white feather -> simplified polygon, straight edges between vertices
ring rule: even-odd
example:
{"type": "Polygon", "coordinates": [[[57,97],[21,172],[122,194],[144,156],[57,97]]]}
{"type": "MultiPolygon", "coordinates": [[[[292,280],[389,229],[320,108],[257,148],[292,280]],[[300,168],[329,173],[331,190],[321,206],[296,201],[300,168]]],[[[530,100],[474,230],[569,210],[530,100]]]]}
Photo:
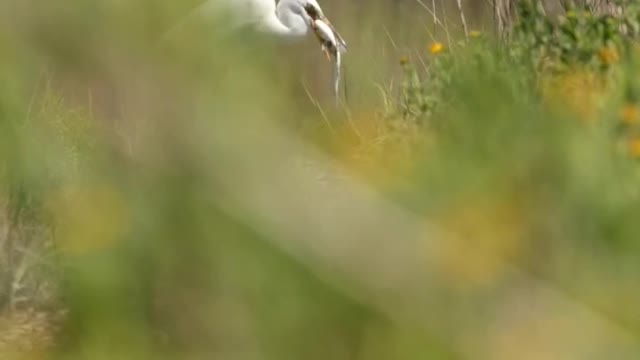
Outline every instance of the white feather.
{"type": "Polygon", "coordinates": [[[283,39],[298,39],[307,34],[309,29],[312,28],[320,40],[323,50],[327,51],[334,61],[333,78],[333,86],[336,97],[339,101],[339,88],[341,76],[341,55],[346,52],[346,43],[324,15],[316,0],[279,0],[276,5],[276,0],[208,0],[180,22],[166,35],[172,34],[187,24],[195,21],[224,20],[231,25],[231,31],[240,27],[249,26],[259,31],[266,32],[283,39]],[[314,14],[307,10],[309,6],[315,9],[314,14]]]}

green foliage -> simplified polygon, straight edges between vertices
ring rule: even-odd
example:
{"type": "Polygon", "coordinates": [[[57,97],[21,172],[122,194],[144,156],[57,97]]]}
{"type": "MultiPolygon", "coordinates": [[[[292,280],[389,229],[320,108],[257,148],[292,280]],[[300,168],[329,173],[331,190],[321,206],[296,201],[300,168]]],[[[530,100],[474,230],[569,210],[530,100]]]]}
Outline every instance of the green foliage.
{"type": "Polygon", "coordinates": [[[554,18],[545,13],[540,2],[528,1],[520,1],[517,7],[517,19],[512,34],[513,53],[522,58],[530,59],[535,68],[554,71],[565,71],[577,66],[587,65],[595,69],[606,70],[619,61],[619,57],[627,51],[632,40],[638,38],[638,21],[640,17],[640,8],[633,2],[624,2],[624,11],[620,14],[615,16],[609,13],[595,14],[587,4],[569,7],[566,12],[554,18]]]}
{"type": "MultiPolygon", "coordinates": [[[[562,358],[636,358],[640,331],[638,276],[640,189],[640,114],[634,41],[638,34],[638,6],[630,3],[624,16],[593,15],[578,7],[556,20],[530,2],[522,0],[509,44],[496,43],[486,32],[425,47],[425,27],[400,24],[402,30],[420,38],[413,56],[397,63],[397,53],[387,54],[377,32],[383,19],[366,16],[375,6],[358,9],[359,23],[343,33],[353,47],[344,59],[360,108],[332,109],[319,99],[311,106],[306,95],[320,93],[325,83],[300,86],[301,73],[325,69],[298,54],[306,50],[273,43],[247,33],[229,35],[212,24],[159,44],[150,34],[177,18],[176,5],[163,2],[96,2],[67,11],[56,4],[15,16],[20,25],[0,37],[0,64],[0,149],[2,244],[0,304],[9,313],[32,308],[69,310],[53,348],[43,352],[52,359],[455,359],[562,358]],[[303,139],[295,126],[302,116],[319,122],[339,151],[322,153],[303,139]],[[385,89],[384,115],[378,118],[379,103],[369,70],[386,80],[401,72],[399,86],[385,89]],[[579,81],[605,82],[602,92],[579,81]],[[568,92],[561,86],[578,78],[578,85],[568,92]],[[575,97],[579,106],[589,117],[569,105],[575,97]],[[361,171],[359,159],[367,159],[366,171],[361,171]]],[[[0,320],[0,347],[3,343],[3,324],[0,320]]]]}

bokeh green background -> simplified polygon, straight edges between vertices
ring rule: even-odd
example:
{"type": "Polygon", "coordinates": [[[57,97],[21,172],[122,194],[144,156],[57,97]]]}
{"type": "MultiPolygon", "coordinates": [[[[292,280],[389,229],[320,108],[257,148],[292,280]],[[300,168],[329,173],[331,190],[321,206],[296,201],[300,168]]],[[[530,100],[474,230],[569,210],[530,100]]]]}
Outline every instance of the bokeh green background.
{"type": "Polygon", "coordinates": [[[470,28],[483,33],[479,50],[450,47],[463,39],[455,2],[438,0],[438,16],[446,25],[434,25],[431,13],[414,1],[323,1],[324,11],[350,45],[346,60],[348,106],[335,107],[330,90],[330,68],[312,37],[298,44],[275,44],[251,33],[227,34],[216,24],[203,24],[176,41],[162,41],[160,36],[196,2],[132,1],[43,2],[4,0],[0,5],[0,160],[2,220],[2,306],[7,314],[32,308],[66,314],[51,348],[12,357],[68,359],[630,359],[638,355],[639,197],[637,162],[618,153],[609,126],[616,115],[616,93],[596,125],[586,126],[575,116],[542,107],[521,68],[505,68],[493,53],[490,4],[472,1],[464,4],[470,28]],[[404,56],[426,71],[445,71],[450,80],[442,90],[447,106],[418,128],[385,111],[399,103],[406,73],[399,62],[404,56]],[[460,52],[451,65],[440,64],[428,48],[436,41],[460,52]]]}

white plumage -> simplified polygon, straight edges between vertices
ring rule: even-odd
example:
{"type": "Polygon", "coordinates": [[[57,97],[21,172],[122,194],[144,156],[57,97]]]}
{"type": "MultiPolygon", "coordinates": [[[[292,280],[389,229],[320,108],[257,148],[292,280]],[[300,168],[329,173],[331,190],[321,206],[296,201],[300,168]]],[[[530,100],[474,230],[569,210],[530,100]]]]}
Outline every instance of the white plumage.
{"type": "Polygon", "coordinates": [[[308,34],[310,29],[315,33],[329,59],[334,61],[334,90],[337,97],[340,78],[341,54],[346,52],[346,43],[327,19],[316,0],[281,0],[277,3],[273,0],[208,0],[197,8],[175,27],[180,28],[183,24],[196,20],[205,21],[209,19],[222,18],[231,22],[233,28],[251,27],[258,31],[271,34],[276,37],[291,40],[301,39],[308,34]]]}

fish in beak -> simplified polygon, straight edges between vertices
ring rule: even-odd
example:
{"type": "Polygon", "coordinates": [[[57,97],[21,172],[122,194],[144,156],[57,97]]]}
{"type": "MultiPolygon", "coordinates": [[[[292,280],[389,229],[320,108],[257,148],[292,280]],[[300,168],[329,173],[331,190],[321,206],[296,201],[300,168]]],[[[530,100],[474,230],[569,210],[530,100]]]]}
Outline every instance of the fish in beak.
{"type": "Polygon", "coordinates": [[[313,21],[313,30],[322,47],[322,49],[329,59],[338,57],[338,53],[344,54],[347,49],[346,43],[340,35],[326,18],[318,19],[313,21]]]}
{"type": "Polygon", "coordinates": [[[319,9],[313,6],[307,6],[305,9],[311,21],[311,26],[315,34],[321,45],[322,50],[325,54],[328,60],[333,63],[333,81],[334,93],[336,98],[336,102],[340,103],[339,91],[340,85],[342,61],[342,54],[346,53],[347,49],[347,45],[345,41],[319,9]]]}
{"type": "Polygon", "coordinates": [[[325,53],[329,59],[338,57],[338,53],[345,53],[347,49],[347,46],[345,41],[333,26],[329,20],[323,15],[321,11],[313,6],[310,5],[304,8],[311,20],[311,26],[325,53]]]}

